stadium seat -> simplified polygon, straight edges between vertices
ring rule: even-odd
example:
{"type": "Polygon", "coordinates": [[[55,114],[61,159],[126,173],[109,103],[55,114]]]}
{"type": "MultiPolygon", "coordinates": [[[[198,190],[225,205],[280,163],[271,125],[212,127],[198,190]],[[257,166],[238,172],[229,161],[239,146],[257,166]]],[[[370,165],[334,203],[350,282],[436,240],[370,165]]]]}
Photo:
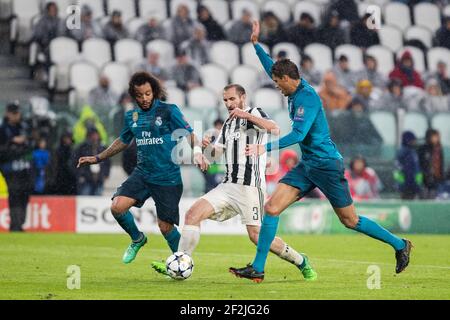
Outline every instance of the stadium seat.
{"type": "Polygon", "coordinates": [[[282,42],[275,45],[272,50],[272,56],[275,57],[277,56],[278,52],[282,50],[286,51],[287,55],[287,57],[297,65],[301,65],[300,64],[301,57],[297,46],[292,43],[284,42],[282,42]]]}
{"type": "Polygon", "coordinates": [[[399,2],[390,2],[384,6],[384,15],[385,23],[391,25],[397,26],[399,28],[403,31],[407,29],[411,24],[411,17],[409,8],[406,4],[399,2]]]}
{"type": "Polygon", "coordinates": [[[88,95],[90,90],[98,86],[99,75],[96,66],[88,62],[79,61],[71,65],[70,70],[69,81],[70,89],[72,90],[69,94],[69,104],[72,108],[77,105],[79,106],[86,102],[87,102],[88,95]]]}
{"type": "Polygon", "coordinates": [[[441,136],[441,141],[442,145],[446,147],[450,147],[450,114],[448,113],[437,113],[432,117],[431,122],[431,127],[439,131],[441,136]]]}
{"type": "Polygon", "coordinates": [[[278,0],[269,0],[263,4],[261,12],[265,12],[272,11],[280,20],[283,24],[287,23],[290,21],[291,17],[291,10],[289,4],[284,1],[278,0]]]}
{"type": "Polygon", "coordinates": [[[273,115],[271,115],[271,117],[277,124],[280,128],[280,132],[281,130],[280,136],[283,136],[289,133],[292,129],[291,122],[289,116],[288,110],[286,109],[281,109],[273,115]]]}
{"type": "Polygon", "coordinates": [[[12,5],[12,13],[13,17],[10,23],[10,40],[13,44],[16,43],[24,44],[28,42],[32,35],[32,19],[40,14],[40,9],[38,1],[21,0],[13,0],[12,5]]]}
{"type": "Polygon", "coordinates": [[[163,21],[169,17],[167,10],[166,0],[139,0],[138,4],[139,6],[139,14],[141,18],[147,19],[151,17],[156,17],[159,21],[163,21]]]}
{"type": "Polygon", "coordinates": [[[333,60],[331,48],[321,43],[312,43],[304,48],[304,53],[310,56],[314,63],[314,67],[319,71],[323,73],[332,68],[333,66],[333,60]]]}
{"type": "MultiPolygon", "coordinates": [[[[187,121],[195,131],[201,130],[205,130],[210,127],[212,123],[211,122],[209,117],[205,116],[206,113],[204,109],[193,108],[189,107],[184,107],[186,108],[180,108],[187,121]]],[[[210,109],[206,111],[210,114],[215,114],[216,109],[210,109]]]]}
{"type": "Polygon", "coordinates": [[[200,169],[193,165],[181,165],[181,173],[183,181],[188,181],[190,182],[185,184],[184,189],[183,196],[190,197],[198,197],[204,194],[205,186],[205,179],[200,169]]]}
{"type": "Polygon", "coordinates": [[[114,49],[115,61],[124,63],[131,67],[134,64],[138,61],[142,60],[144,57],[142,44],[138,41],[133,39],[121,39],[114,44],[114,49]]]}
{"type": "Polygon", "coordinates": [[[444,8],[443,12],[443,16],[446,17],[446,16],[450,16],[450,4],[447,4],[444,8]]]}
{"type": "MultiPolygon", "coordinates": [[[[241,51],[242,60],[242,64],[249,65],[254,67],[258,70],[263,70],[263,68],[258,57],[257,56],[253,45],[251,42],[247,42],[242,46],[241,51]]],[[[270,52],[269,48],[266,44],[262,43],[259,43],[264,50],[268,53],[270,54],[270,52]]]]}
{"type": "Polygon", "coordinates": [[[370,119],[372,123],[375,127],[378,132],[381,136],[385,145],[394,146],[396,145],[397,139],[396,120],[395,116],[392,112],[384,111],[376,111],[370,113],[370,119]]]}
{"type": "Polygon", "coordinates": [[[171,0],[170,5],[170,16],[173,17],[177,14],[176,13],[177,9],[180,4],[185,4],[189,9],[190,17],[195,20],[197,19],[197,13],[196,8],[197,10],[197,4],[195,0],[171,0]]]}
{"type": "Polygon", "coordinates": [[[175,57],[175,52],[174,47],[172,43],[166,40],[161,39],[157,39],[151,41],[147,43],[146,48],[146,50],[151,49],[159,53],[160,59],[160,63],[161,67],[168,68],[172,67],[172,66],[175,62],[174,63],[175,57]]]}
{"type": "Polygon", "coordinates": [[[419,40],[429,49],[432,45],[432,40],[433,36],[431,31],[427,28],[422,26],[418,26],[414,25],[415,26],[411,26],[405,31],[404,36],[405,41],[411,40],[416,39],[414,40],[419,40]]]}
{"type": "Polygon", "coordinates": [[[146,24],[147,22],[147,20],[143,18],[137,18],[137,17],[129,20],[126,25],[129,33],[129,35],[131,38],[135,38],[137,30],[142,26],[146,24]]]}
{"type": "Polygon", "coordinates": [[[49,77],[48,88],[51,90],[61,91],[65,91],[69,89],[69,68],[70,64],[74,62],[80,58],[78,50],[78,43],[74,40],[70,38],[64,37],[57,37],[51,41],[49,48],[50,56],[50,60],[52,64],[49,71],[49,77]]]}
{"type": "Polygon", "coordinates": [[[227,71],[222,66],[215,64],[211,63],[207,64],[201,66],[199,70],[203,86],[212,90],[216,95],[221,95],[224,87],[228,84],[228,75],[227,71]]]}
{"type": "Polygon", "coordinates": [[[299,20],[301,13],[306,12],[310,14],[314,19],[314,24],[316,27],[320,26],[321,22],[321,9],[319,5],[313,2],[307,1],[298,1],[293,8],[293,20],[295,21],[299,21],[299,20]]]}
{"type": "Polygon", "coordinates": [[[188,107],[200,109],[204,110],[213,109],[217,107],[218,103],[217,95],[210,89],[203,87],[198,87],[191,90],[187,93],[187,103],[188,107]]]}
{"type": "Polygon", "coordinates": [[[404,51],[409,50],[413,56],[414,64],[415,69],[419,72],[423,72],[426,70],[425,65],[425,61],[423,52],[419,48],[411,46],[406,46],[398,50],[396,54],[396,58],[398,59],[400,58],[404,51]]]}
{"type": "Polygon", "coordinates": [[[172,86],[168,86],[166,89],[167,93],[167,102],[170,103],[175,104],[180,108],[184,108],[185,104],[186,104],[186,100],[184,91],[176,87],[172,86]]]}
{"type": "Polygon", "coordinates": [[[364,67],[363,62],[363,56],[362,52],[360,48],[354,45],[348,44],[342,44],[344,45],[339,45],[335,50],[335,60],[336,58],[337,60],[340,55],[344,54],[348,57],[349,63],[349,67],[352,71],[356,71],[360,70],[364,67]]]}
{"type": "Polygon", "coordinates": [[[232,19],[234,20],[238,20],[241,18],[243,9],[246,9],[251,12],[252,18],[253,19],[259,19],[260,17],[259,11],[259,7],[254,1],[248,0],[234,0],[231,4],[232,19]]]}
{"type": "Polygon", "coordinates": [[[209,10],[212,16],[216,21],[222,25],[223,25],[228,21],[230,20],[229,8],[228,4],[226,0],[203,0],[202,5],[206,6],[209,10]]]}
{"type": "Polygon", "coordinates": [[[426,131],[428,128],[428,120],[425,114],[424,114],[417,112],[407,112],[405,115],[401,132],[407,131],[411,131],[415,134],[418,139],[422,139],[425,138],[426,131]]]}
{"type": "Polygon", "coordinates": [[[132,18],[136,17],[136,12],[135,7],[134,0],[106,0],[107,8],[108,15],[111,15],[114,10],[118,10],[120,11],[122,15],[122,19],[123,23],[125,23],[132,18]]]}
{"type": "Polygon", "coordinates": [[[397,26],[389,25],[382,25],[380,30],[379,28],[378,33],[378,35],[380,40],[380,44],[388,48],[392,51],[395,52],[399,50],[403,45],[403,36],[402,32],[397,26]]]}
{"type": "Polygon", "coordinates": [[[254,92],[252,102],[252,107],[260,107],[264,111],[268,113],[272,117],[278,111],[283,109],[283,105],[281,97],[279,91],[274,89],[266,88],[260,88],[254,92]]]}
{"type": "Polygon", "coordinates": [[[441,17],[440,12],[438,6],[432,3],[419,3],[414,5],[413,9],[414,19],[415,25],[425,27],[429,29],[434,33],[436,30],[440,28],[441,24],[441,17]]]}
{"type": "Polygon", "coordinates": [[[212,45],[210,52],[210,56],[211,62],[215,63],[222,66],[228,71],[232,70],[235,66],[239,65],[239,49],[237,45],[232,42],[228,41],[215,41],[212,45]]]}
{"type": "Polygon", "coordinates": [[[107,76],[110,81],[110,85],[113,91],[120,95],[128,89],[128,84],[130,76],[130,71],[127,65],[122,63],[114,62],[110,62],[105,65],[102,70],[101,74],[107,76]]]}
{"type": "Polygon", "coordinates": [[[433,47],[428,50],[427,52],[428,72],[432,72],[436,71],[437,67],[437,63],[440,61],[444,61],[445,62],[447,66],[447,70],[450,70],[450,50],[446,48],[442,47],[433,47]]]}
{"type": "Polygon", "coordinates": [[[110,45],[106,40],[99,38],[91,38],[86,40],[82,44],[82,58],[94,64],[97,68],[101,68],[104,64],[112,60],[111,53],[111,49],[110,45]]]}
{"type": "Polygon", "coordinates": [[[255,89],[256,90],[258,86],[258,77],[259,75],[258,70],[251,66],[247,65],[240,65],[232,70],[230,78],[232,83],[238,84],[242,85],[245,89],[247,93],[247,104],[249,101],[255,89]]]}
{"type": "Polygon", "coordinates": [[[369,55],[373,56],[377,61],[378,71],[384,75],[384,76],[388,76],[395,66],[394,55],[392,51],[386,47],[379,45],[375,45],[370,47],[369,47],[366,52],[369,55]]]}
{"type": "Polygon", "coordinates": [[[103,4],[103,0],[76,0],[79,5],[82,6],[85,4],[87,4],[90,8],[92,11],[92,17],[95,19],[101,18],[105,16],[105,13],[103,4]]]}

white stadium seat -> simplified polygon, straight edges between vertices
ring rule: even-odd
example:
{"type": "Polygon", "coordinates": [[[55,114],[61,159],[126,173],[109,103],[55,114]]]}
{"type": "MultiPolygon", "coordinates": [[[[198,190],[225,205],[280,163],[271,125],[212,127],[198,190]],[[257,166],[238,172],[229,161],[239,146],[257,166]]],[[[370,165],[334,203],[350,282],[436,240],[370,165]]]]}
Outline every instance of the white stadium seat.
{"type": "Polygon", "coordinates": [[[411,131],[415,134],[418,139],[422,139],[425,137],[426,131],[428,128],[428,122],[427,117],[423,113],[413,112],[407,112],[405,115],[404,119],[403,128],[402,132],[407,131],[411,131]]]}
{"type": "Polygon", "coordinates": [[[231,83],[238,84],[243,86],[247,93],[247,102],[254,91],[258,86],[258,70],[252,66],[246,65],[240,65],[233,69],[230,76],[231,80],[231,83]]]}
{"type": "Polygon", "coordinates": [[[222,94],[223,89],[228,83],[228,72],[222,66],[215,64],[211,63],[200,66],[199,72],[200,72],[202,82],[204,87],[211,89],[215,94],[222,94]]]}
{"type": "Polygon", "coordinates": [[[175,52],[174,47],[172,43],[166,40],[161,39],[157,39],[151,41],[147,43],[146,48],[146,50],[150,49],[155,51],[159,53],[161,67],[166,68],[170,68],[174,64],[175,56],[175,52]]]}
{"type": "Polygon", "coordinates": [[[16,17],[11,20],[10,25],[10,40],[14,42],[16,41],[19,43],[27,43],[30,39],[32,35],[32,19],[40,14],[39,1],[19,0],[13,0],[11,10],[12,8],[12,14],[16,17]]]}
{"type": "Polygon", "coordinates": [[[186,103],[185,99],[185,95],[184,91],[178,88],[173,86],[170,86],[166,88],[167,94],[168,95],[167,100],[168,103],[176,104],[179,108],[183,108],[184,107],[186,103]]]}
{"type": "Polygon", "coordinates": [[[70,38],[64,37],[57,37],[51,41],[49,49],[50,51],[50,60],[53,65],[52,66],[49,71],[49,83],[48,85],[50,89],[55,89],[58,91],[64,91],[69,89],[69,68],[70,64],[81,58],[78,49],[78,43],[74,40],[70,38]]]}
{"type": "Polygon", "coordinates": [[[313,61],[316,69],[322,73],[323,73],[329,70],[333,67],[333,60],[331,48],[321,43],[312,43],[305,47],[304,50],[305,54],[309,55],[313,61]]]}
{"type": "Polygon", "coordinates": [[[381,73],[386,76],[390,75],[389,74],[393,69],[395,65],[395,62],[393,52],[389,49],[383,46],[379,45],[376,45],[369,47],[366,52],[369,55],[373,56],[377,61],[377,66],[378,66],[377,70],[381,73]]]}
{"type": "Polygon", "coordinates": [[[111,15],[114,10],[119,10],[121,13],[121,15],[123,23],[125,23],[132,18],[136,17],[136,12],[135,7],[134,0],[106,0],[107,5],[108,15],[111,15]]]}
{"type": "MultiPolygon", "coordinates": [[[[263,68],[256,54],[255,49],[252,43],[251,42],[247,42],[242,46],[241,51],[242,59],[242,63],[246,65],[250,65],[258,69],[259,70],[263,70],[263,68]]],[[[269,48],[266,44],[262,43],[259,43],[260,45],[266,52],[270,54],[270,52],[269,48]]]]}
{"type": "Polygon", "coordinates": [[[99,78],[98,69],[94,65],[87,62],[80,61],[75,63],[71,65],[70,70],[69,82],[70,88],[74,90],[76,95],[75,99],[78,104],[87,102],[88,95],[90,90],[98,86],[98,82],[99,78]]]}
{"type": "Polygon", "coordinates": [[[206,110],[213,109],[217,108],[218,102],[217,95],[210,89],[203,87],[198,87],[191,90],[187,93],[187,103],[188,107],[193,108],[206,110]]]}
{"type": "Polygon", "coordinates": [[[283,23],[287,23],[290,21],[291,17],[291,12],[289,4],[283,1],[277,0],[269,0],[263,4],[261,12],[265,12],[272,11],[280,20],[283,23]]]}
{"type": "Polygon", "coordinates": [[[384,8],[384,15],[385,23],[391,25],[397,26],[399,28],[403,31],[407,29],[412,24],[411,19],[409,7],[405,4],[400,2],[389,2],[384,8]]]}
{"type": "Polygon", "coordinates": [[[432,72],[436,71],[438,62],[441,61],[445,62],[447,66],[447,70],[450,70],[450,50],[446,48],[442,47],[433,47],[428,50],[427,53],[428,71],[432,72]]]}
{"type": "MultiPolygon", "coordinates": [[[[282,110],[283,105],[281,96],[279,91],[274,89],[266,88],[260,88],[255,91],[253,95],[253,107],[258,107],[269,114],[271,116],[279,110],[282,110]]],[[[288,119],[284,120],[287,121],[288,119]]]]}
{"type": "Polygon", "coordinates": [[[403,45],[403,34],[401,30],[397,26],[389,25],[382,25],[380,30],[379,28],[378,33],[378,35],[380,40],[380,44],[388,48],[392,51],[395,52],[400,49],[403,45]]]}
{"type": "Polygon", "coordinates": [[[97,68],[101,68],[104,64],[112,60],[110,44],[105,40],[101,38],[89,38],[82,43],[82,58],[94,64],[97,68]]]}
{"type": "Polygon", "coordinates": [[[444,146],[449,147],[450,147],[450,113],[437,113],[432,117],[431,122],[431,127],[439,131],[441,136],[441,142],[444,146]]]}
{"type": "Polygon", "coordinates": [[[297,46],[292,43],[285,42],[281,42],[273,46],[272,52],[272,56],[275,58],[279,52],[280,51],[284,50],[287,54],[287,58],[294,62],[297,65],[301,64],[300,63],[301,57],[297,46]]]}
{"type": "Polygon", "coordinates": [[[127,22],[126,26],[130,37],[135,38],[137,30],[142,26],[146,24],[147,24],[148,21],[146,19],[142,18],[133,18],[127,22]]]}
{"type": "Polygon", "coordinates": [[[423,52],[419,48],[411,46],[406,46],[397,51],[396,56],[397,60],[400,58],[404,51],[408,50],[411,52],[413,59],[414,64],[414,68],[419,72],[423,72],[426,70],[425,65],[425,61],[423,52]]]}
{"type": "Polygon", "coordinates": [[[150,18],[151,17],[156,17],[159,21],[163,21],[169,17],[167,10],[166,1],[164,0],[139,0],[139,7],[140,17],[146,19],[150,18]]]}
{"type": "Polygon", "coordinates": [[[230,20],[230,16],[228,6],[228,2],[225,0],[204,0],[200,3],[208,8],[212,16],[216,21],[222,25],[223,25],[228,21],[230,20]]]}
{"type": "Polygon", "coordinates": [[[416,39],[421,41],[428,49],[432,46],[432,37],[433,37],[432,33],[428,28],[414,25],[410,27],[406,30],[404,35],[405,41],[416,39]]]}
{"type": "Polygon", "coordinates": [[[210,56],[211,62],[218,64],[225,68],[228,71],[232,70],[235,66],[239,65],[239,49],[237,45],[229,41],[215,41],[212,45],[210,52],[210,56]]]}
{"type": "Polygon", "coordinates": [[[338,59],[339,56],[343,54],[347,56],[349,61],[349,68],[353,71],[357,71],[362,69],[364,65],[363,64],[363,55],[361,50],[359,47],[349,44],[345,44],[343,45],[339,45],[335,50],[335,59],[338,59]]]}
{"type": "Polygon", "coordinates": [[[125,63],[130,66],[138,61],[142,60],[144,58],[142,45],[139,41],[132,39],[122,39],[117,41],[114,45],[115,61],[125,63]]]}
{"type": "Polygon", "coordinates": [[[101,74],[109,78],[111,87],[114,92],[120,95],[128,89],[128,83],[130,76],[130,71],[127,65],[122,63],[114,62],[110,62],[103,67],[101,74]]]}
{"type": "Polygon", "coordinates": [[[434,33],[438,29],[440,28],[441,24],[441,18],[440,11],[438,6],[432,3],[417,3],[413,8],[413,10],[415,25],[425,27],[429,29],[434,33]]]}
{"type": "Polygon", "coordinates": [[[252,18],[253,19],[259,19],[260,15],[259,14],[259,7],[254,1],[248,0],[236,0],[232,2],[231,3],[232,19],[234,20],[238,20],[241,18],[243,9],[246,9],[251,12],[252,18]]]}
{"type": "Polygon", "coordinates": [[[396,145],[397,138],[396,125],[396,120],[394,114],[390,112],[386,111],[376,111],[370,113],[370,119],[377,131],[381,135],[384,144],[392,146],[396,145]]]}

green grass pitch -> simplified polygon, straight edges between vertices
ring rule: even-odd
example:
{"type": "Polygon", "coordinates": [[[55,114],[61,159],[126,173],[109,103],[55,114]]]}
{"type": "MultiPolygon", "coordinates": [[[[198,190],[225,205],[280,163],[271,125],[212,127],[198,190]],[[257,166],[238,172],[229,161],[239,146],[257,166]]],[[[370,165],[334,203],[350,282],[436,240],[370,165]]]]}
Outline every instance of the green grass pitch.
{"type": "Polygon", "coordinates": [[[450,236],[424,235],[408,235],[414,245],[410,266],[398,276],[394,271],[395,265],[394,252],[389,246],[361,235],[287,235],[282,238],[293,247],[308,254],[320,277],[314,282],[305,282],[295,267],[271,254],[266,265],[266,278],[260,285],[247,280],[236,278],[228,272],[228,266],[243,266],[253,258],[256,249],[245,236],[221,236],[203,235],[193,256],[195,267],[192,277],[184,281],[168,279],[154,272],[150,267],[150,261],[165,259],[170,252],[162,236],[151,234],[147,245],[143,247],[133,264],[125,265],[121,262],[122,255],[129,242],[127,235],[34,234],[0,234],[0,299],[179,299],[183,300],[234,299],[281,299],[285,300],[306,299],[450,299],[450,236]],[[79,265],[81,272],[81,289],[67,289],[67,268],[71,265],[79,265]],[[366,283],[370,275],[367,271],[370,265],[378,265],[381,271],[381,288],[369,290],[366,283]]]}

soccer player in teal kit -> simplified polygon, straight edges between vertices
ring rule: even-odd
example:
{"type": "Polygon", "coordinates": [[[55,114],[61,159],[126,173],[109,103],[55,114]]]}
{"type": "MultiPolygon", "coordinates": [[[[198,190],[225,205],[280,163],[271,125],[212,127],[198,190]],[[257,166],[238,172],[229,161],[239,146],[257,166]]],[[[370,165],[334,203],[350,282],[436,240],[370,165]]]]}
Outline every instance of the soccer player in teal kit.
{"type": "Polygon", "coordinates": [[[130,236],[132,241],[123,256],[123,263],[129,263],[134,260],[139,250],[147,241],[146,235],[137,228],[133,216],[129,210],[132,206],[141,207],[148,198],[152,197],[156,206],[159,228],[173,253],[177,251],[180,235],[175,225],[179,225],[179,210],[178,206],[183,190],[179,165],[172,160],[172,150],[176,145],[179,137],[186,136],[194,150],[194,163],[200,166],[203,171],[207,168],[208,162],[202,154],[201,143],[195,136],[191,127],[186,121],[178,107],[161,101],[166,95],[165,91],[156,77],[144,72],[140,72],[133,75],[129,83],[129,94],[136,101],[138,108],[128,111],[125,115],[125,124],[120,136],[106,150],[95,156],[81,157],[78,163],[78,167],[85,165],[94,165],[124,150],[132,140],[136,139],[137,151],[137,165],[135,169],[125,182],[118,188],[112,199],[111,212],[119,224],[130,236]]]}
{"type": "Polygon", "coordinates": [[[257,283],[264,280],[264,268],[270,246],[275,236],[280,214],[291,204],[317,187],[325,194],[342,223],[347,227],[389,244],[394,248],[396,260],[396,273],[402,272],[408,265],[412,243],[408,240],[399,238],[368,218],[356,214],[355,209],[344,174],[344,168],[343,159],[330,137],[327,122],[320,98],[313,88],[303,79],[301,79],[296,65],[287,58],[274,63],[270,57],[258,43],[259,29],[259,23],[255,20],[251,38],[258,56],[267,74],[271,77],[282,94],[288,97],[289,116],[292,123],[292,130],[289,134],[277,141],[263,145],[247,145],[247,155],[257,156],[267,151],[279,149],[298,143],[302,152],[302,161],[282,178],[271,198],[265,205],[265,212],[258,240],[256,257],[252,263],[242,268],[230,268],[230,272],[239,277],[250,279],[257,283]]]}

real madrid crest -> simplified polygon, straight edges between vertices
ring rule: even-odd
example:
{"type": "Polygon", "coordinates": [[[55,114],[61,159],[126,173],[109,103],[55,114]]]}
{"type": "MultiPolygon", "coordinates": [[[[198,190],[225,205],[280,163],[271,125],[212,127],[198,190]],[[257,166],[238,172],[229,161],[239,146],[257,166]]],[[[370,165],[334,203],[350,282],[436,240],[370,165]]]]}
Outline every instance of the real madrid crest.
{"type": "Polygon", "coordinates": [[[137,122],[139,117],[138,112],[133,112],[132,117],[132,119],[134,123],[133,122],[133,127],[137,127],[137,122]]]}
{"type": "Polygon", "coordinates": [[[162,124],[162,118],[159,116],[157,116],[155,121],[155,125],[157,126],[161,126],[162,124]]]}

